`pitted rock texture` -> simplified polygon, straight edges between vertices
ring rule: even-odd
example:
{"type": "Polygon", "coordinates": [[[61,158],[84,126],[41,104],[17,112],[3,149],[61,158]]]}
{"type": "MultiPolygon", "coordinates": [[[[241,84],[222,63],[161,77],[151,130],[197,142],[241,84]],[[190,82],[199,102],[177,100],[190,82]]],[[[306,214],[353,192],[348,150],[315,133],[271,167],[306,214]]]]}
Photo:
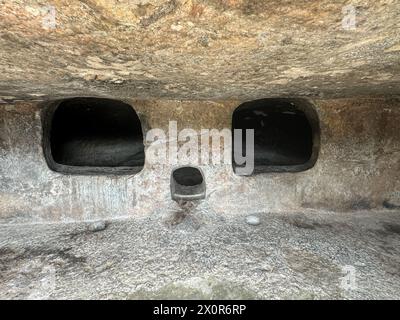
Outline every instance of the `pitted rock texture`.
{"type": "Polygon", "coordinates": [[[124,98],[223,99],[251,99],[275,96],[316,96],[320,97],[400,94],[400,2],[396,0],[315,1],[245,0],[57,0],[50,1],[28,0],[9,1],[0,0],[0,23],[0,101],[32,100],[81,95],[124,98]],[[355,29],[343,28],[348,12],[345,6],[351,4],[355,7],[355,29]]]}
{"type": "Polygon", "coordinates": [[[261,224],[256,227],[245,224],[245,215],[234,216],[221,215],[211,211],[205,212],[192,208],[185,217],[176,222],[173,211],[163,211],[151,217],[111,222],[105,230],[97,232],[89,232],[85,224],[64,224],[15,226],[0,226],[0,299],[398,299],[400,295],[400,226],[397,212],[383,214],[369,211],[356,214],[321,214],[317,212],[310,214],[301,213],[285,214],[258,213],[261,224]]]}

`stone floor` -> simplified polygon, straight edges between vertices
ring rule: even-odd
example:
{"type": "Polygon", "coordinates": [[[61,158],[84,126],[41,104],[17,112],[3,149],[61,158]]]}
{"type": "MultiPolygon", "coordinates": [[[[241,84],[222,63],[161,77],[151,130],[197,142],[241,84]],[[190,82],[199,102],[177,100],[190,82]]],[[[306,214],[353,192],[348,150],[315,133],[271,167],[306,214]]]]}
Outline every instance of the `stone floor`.
{"type": "Polygon", "coordinates": [[[287,214],[256,213],[260,220],[259,226],[246,224],[246,216],[221,216],[194,208],[175,212],[154,213],[152,217],[96,223],[0,226],[0,299],[149,299],[162,298],[242,299],[400,299],[400,212],[363,212],[347,214],[313,212],[309,213],[287,214]]]}

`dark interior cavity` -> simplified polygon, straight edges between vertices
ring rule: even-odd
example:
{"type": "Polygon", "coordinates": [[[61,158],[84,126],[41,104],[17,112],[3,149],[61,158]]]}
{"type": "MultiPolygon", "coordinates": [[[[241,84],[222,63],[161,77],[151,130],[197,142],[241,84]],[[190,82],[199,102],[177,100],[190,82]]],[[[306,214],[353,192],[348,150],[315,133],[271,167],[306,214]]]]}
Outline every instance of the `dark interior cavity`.
{"type": "Polygon", "coordinates": [[[184,167],[174,170],[173,175],[174,180],[179,184],[183,186],[194,186],[199,185],[203,183],[203,177],[199,169],[192,167],[184,167]]]}
{"type": "Polygon", "coordinates": [[[143,167],[145,158],[141,123],[139,117],[131,106],[122,102],[108,99],[86,98],[74,98],[62,102],[51,111],[49,120],[50,124],[48,140],[51,152],[51,157],[54,163],[56,171],[66,171],[71,174],[74,168],[79,172],[84,173],[79,167],[83,167],[90,171],[97,167],[96,172],[102,172],[116,173],[133,169],[137,170],[143,167]]]}
{"type": "MultiPolygon", "coordinates": [[[[319,130],[318,117],[314,109],[306,102],[299,100],[277,99],[264,99],[244,103],[234,111],[232,125],[233,129],[254,129],[254,173],[268,172],[291,171],[300,171],[307,170],[315,164],[319,145],[319,130]]],[[[245,134],[243,130],[242,139],[242,154],[245,155],[246,145],[245,134]]],[[[241,150],[236,150],[234,142],[233,149],[233,155],[241,150]]],[[[233,165],[235,170],[237,166],[233,156],[233,165]]]]}

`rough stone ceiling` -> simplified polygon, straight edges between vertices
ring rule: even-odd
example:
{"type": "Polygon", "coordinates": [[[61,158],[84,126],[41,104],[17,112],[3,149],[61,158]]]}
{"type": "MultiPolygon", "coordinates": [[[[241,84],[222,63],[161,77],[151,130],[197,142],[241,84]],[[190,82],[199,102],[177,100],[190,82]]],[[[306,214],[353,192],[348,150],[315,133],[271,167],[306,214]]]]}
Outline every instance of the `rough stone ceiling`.
{"type": "Polygon", "coordinates": [[[23,99],[45,99],[66,96],[87,95],[123,98],[222,99],[252,99],[275,96],[308,96],[323,97],[400,94],[400,2],[396,0],[336,0],[295,0],[116,0],[31,0],[0,0],[0,100],[5,101],[23,99]],[[353,31],[343,28],[343,7],[352,3],[356,13],[356,27],[353,31]],[[45,27],[49,6],[55,10],[56,27],[45,27]]]}

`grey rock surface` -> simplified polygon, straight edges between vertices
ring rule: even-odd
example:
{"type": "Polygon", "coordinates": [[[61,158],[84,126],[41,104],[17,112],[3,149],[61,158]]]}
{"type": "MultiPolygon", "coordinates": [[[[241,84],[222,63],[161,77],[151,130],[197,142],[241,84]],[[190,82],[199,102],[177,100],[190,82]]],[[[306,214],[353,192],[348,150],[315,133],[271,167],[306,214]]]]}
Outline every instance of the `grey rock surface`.
{"type": "Polygon", "coordinates": [[[194,208],[183,216],[173,212],[156,212],[149,218],[114,221],[102,232],[89,232],[84,224],[22,225],[0,226],[0,299],[30,298],[45,299],[151,299],[162,298],[247,299],[357,299],[400,299],[400,227],[399,212],[386,213],[368,212],[353,214],[260,214],[264,223],[255,228],[245,223],[245,216],[223,216],[210,212],[201,212],[194,208]],[[344,285],[349,270],[353,272],[354,282],[349,288],[344,285]]]}

